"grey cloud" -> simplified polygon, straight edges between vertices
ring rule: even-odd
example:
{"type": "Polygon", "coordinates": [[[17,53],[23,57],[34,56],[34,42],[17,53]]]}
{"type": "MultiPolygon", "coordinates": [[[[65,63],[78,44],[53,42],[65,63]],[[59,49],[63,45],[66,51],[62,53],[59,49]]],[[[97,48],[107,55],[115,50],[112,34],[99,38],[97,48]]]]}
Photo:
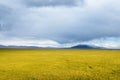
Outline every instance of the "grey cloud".
{"type": "Polygon", "coordinates": [[[27,6],[32,7],[43,7],[47,6],[45,7],[54,6],[52,7],[59,6],[77,6],[79,2],[80,3],[83,4],[83,0],[23,0],[23,1],[27,6]]]}
{"type": "MultiPolygon", "coordinates": [[[[3,35],[8,37],[8,39],[11,38],[15,37],[18,38],[29,38],[37,40],[42,39],[48,39],[57,41],[62,43],[67,42],[84,41],[98,38],[105,37],[120,37],[120,26],[119,28],[120,22],[120,14],[119,5],[120,1],[116,0],[105,0],[107,1],[102,0],[98,2],[97,0],[85,0],[86,3],[85,4],[83,7],[79,6],[73,7],[50,7],[53,6],[53,5],[46,1],[47,2],[44,2],[45,0],[42,3],[41,1],[42,5],[38,5],[40,7],[36,7],[35,8],[36,4],[32,3],[35,4],[32,6],[27,4],[29,4],[31,3],[27,0],[26,3],[19,3],[20,7],[16,9],[8,9],[4,8],[0,9],[1,13],[1,20],[6,26],[6,28],[11,28],[9,29],[3,30],[2,29],[0,33],[3,35]],[[26,4],[31,7],[32,8],[27,7],[23,7],[23,5],[26,5],[26,4]],[[44,3],[46,7],[41,7],[44,3]],[[117,5],[115,5],[111,6],[113,3],[117,5]]],[[[65,5],[67,4],[62,4],[58,2],[61,0],[57,0],[59,1],[55,3],[55,6],[60,5],[65,5]]],[[[73,0],[66,0],[66,3],[70,4],[70,6],[73,0]]],[[[15,3],[10,3],[13,4],[15,3]]]]}
{"type": "Polygon", "coordinates": [[[10,17],[12,13],[12,9],[3,5],[0,5],[0,31],[7,30],[10,28],[11,20],[10,22],[10,17]],[[9,23],[10,23],[10,24],[9,25],[9,23]],[[8,26],[9,26],[9,27],[8,28],[8,26]]]}
{"type": "Polygon", "coordinates": [[[10,11],[9,12],[10,9],[4,6],[0,5],[0,19],[1,19],[6,16],[3,15],[8,15],[10,11]]]}

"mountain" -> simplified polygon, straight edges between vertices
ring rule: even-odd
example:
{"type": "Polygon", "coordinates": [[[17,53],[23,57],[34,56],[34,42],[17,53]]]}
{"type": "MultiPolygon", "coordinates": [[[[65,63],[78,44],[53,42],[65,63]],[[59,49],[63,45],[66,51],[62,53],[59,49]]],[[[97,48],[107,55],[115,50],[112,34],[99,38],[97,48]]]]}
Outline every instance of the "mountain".
{"type": "MultiPolygon", "coordinates": [[[[70,49],[104,49],[101,47],[94,46],[88,45],[84,45],[80,44],[75,46],[70,47],[70,49]]],[[[28,48],[32,49],[39,48],[56,48],[54,47],[43,47],[31,46],[8,46],[0,45],[0,48],[28,48]]],[[[63,46],[63,48],[64,48],[64,47],[63,46]]]]}
{"type": "Polygon", "coordinates": [[[93,46],[87,45],[83,45],[79,44],[81,45],[77,45],[70,48],[81,49],[101,49],[101,47],[93,46]]]}
{"type": "Polygon", "coordinates": [[[0,44],[0,48],[5,48],[5,46],[1,45],[0,44]]]}

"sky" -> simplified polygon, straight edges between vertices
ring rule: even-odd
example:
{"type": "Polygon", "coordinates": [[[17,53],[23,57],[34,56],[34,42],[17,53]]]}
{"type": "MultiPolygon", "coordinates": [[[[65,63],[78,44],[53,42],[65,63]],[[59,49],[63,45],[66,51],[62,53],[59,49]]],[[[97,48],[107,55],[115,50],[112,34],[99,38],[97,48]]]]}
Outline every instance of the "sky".
{"type": "Polygon", "coordinates": [[[110,48],[120,48],[120,1],[118,0],[0,0],[0,45],[4,45],[31,46],[36,46],[49,47],[47,46],[54,47],[68,47],[79,43],[80,44],[87,44],[100,46],[110,48]]]}

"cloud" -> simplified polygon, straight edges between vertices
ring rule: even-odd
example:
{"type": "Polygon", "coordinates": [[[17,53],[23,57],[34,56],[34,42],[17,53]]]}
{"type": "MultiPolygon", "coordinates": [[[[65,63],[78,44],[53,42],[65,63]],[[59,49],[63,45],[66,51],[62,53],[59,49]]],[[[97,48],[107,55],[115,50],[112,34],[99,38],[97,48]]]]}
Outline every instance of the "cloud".
{"type": "Polygon", "coordinates": [[[0,45],[9,46],[32,46],[45,48],[48,47],[56,48],[60,48],[64,46],[61,46],[58,42],[50,40],[30,40],[20,39],[16,38],[18,39],[4,40],[0,40],[0,45]]]}
{"type": "Polygon", "coordinates": [[[79,2],[80,3],[82,4],[83,2],[83,0],[23,0],[24,3],[29,7],[48,7],[53,6],[51,7],[62,6],[70,6],[68,7],[73,6],[77,6],[79,2]]]}
{"type": "Polygon", "coordinates": [[[48,40],[52,40],[61,44],[73,42],[90,41],[88,40],[98,39],[106,37],[120,37],[120,26],[119,28],[120,22],[120,11],[119,9],[120,1],[116,0],[99,0],[101,1],[95,0],[79,0],[81,1],[75,0],[52,0],[51,2],[47,0],[3,0],[1,1],[0,2],[0,24],[3,24],[0,28],[0,34],[8,38],[8,40],[14,38],[16,38],[24,40],[24,38],[26,38],[32,40],[44,40],[42,39],[48,40]],[[81,7],[81,2],[83,3],[81,7]]]}
{"type": "Polygon", "coordinates": [[[111,37],[107,38],[108,37],[104,38],[103,38],[91,40],[86,42],[82,42],[81,44],[87,44],[88,45],[101,47],[109,49],[120,49],[120,37],[111,37]]]}

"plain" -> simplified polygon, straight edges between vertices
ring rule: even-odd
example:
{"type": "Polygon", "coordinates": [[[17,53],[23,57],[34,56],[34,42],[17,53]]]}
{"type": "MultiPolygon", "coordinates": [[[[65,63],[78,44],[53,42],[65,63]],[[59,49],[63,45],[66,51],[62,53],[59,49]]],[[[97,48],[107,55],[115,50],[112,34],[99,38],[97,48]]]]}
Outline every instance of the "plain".
{"type": "Polygon", "coordinates": [[[0,49],[0,80],[120,80],[120,50],[89,50],[71,49],[0,49]]]}

